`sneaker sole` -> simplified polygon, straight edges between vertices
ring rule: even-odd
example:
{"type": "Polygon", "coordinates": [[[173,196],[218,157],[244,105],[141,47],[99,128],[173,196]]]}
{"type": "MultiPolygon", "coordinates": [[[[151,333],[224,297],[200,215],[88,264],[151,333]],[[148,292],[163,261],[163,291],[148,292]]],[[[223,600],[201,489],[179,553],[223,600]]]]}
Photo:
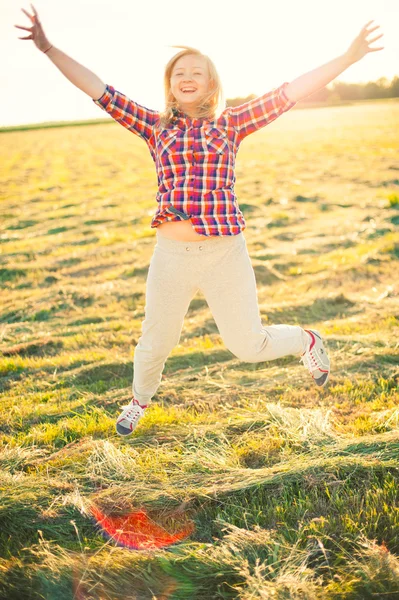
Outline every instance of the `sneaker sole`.
{"type": "Polygon", "coordinates": [[[120,436],[124,436],[125,437],[133,433],[133,431],[122,426],[123,425],[116,424],[116,431],[120,436]]]}
{"type": "Polygon", "coordinates": [[[323,376],[318,378],[319,379],[314,379],[314,380],[318,386],[323,387],[327,384],[329,377],[329,373],[325,373],[323,376]]]}

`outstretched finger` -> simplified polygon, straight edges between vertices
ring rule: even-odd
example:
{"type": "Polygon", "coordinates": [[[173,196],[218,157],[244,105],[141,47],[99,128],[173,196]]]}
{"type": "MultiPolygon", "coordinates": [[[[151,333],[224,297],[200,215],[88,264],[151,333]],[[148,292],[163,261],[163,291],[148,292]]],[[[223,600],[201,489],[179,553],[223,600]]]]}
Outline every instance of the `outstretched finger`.
{"type": "Polygon", "coordinates": [[[30,4],[34,13],[34,14],[37,18],[38,15],[36,10],[32,4],[30,4]]]}
{"type": "Polygon", "coordinates": [[[380,27],[379,25],[378,25],[374,27],[368,31],[367,30],[367,35],[368,35],[380,27]]]}
{"type": "Polygon", "coordinates": [[[361,31],[361,33],[366,31],[367,27],[372,23],[374,22],[374,19],[370,20],[367,24],[365,24],[361,31]]]}
{"type": "Polygon", "coordinates": [[[29,31],[31,31],[31,28],[24,27],[22,26],[14,25],[15,27],[29,31]]]}
{"type": "Polygon", "coordinates": [[[381,35],[377,36],[372,39],[368,41],[368,44],[370,44],[374,42],[382,37],[383,37],[384,34],[379,34],[381,35]]]}
{"type": "Polygon", "coordinates": [[[33,23],[34,19],[25,9],[21,8],[22,11],[27,15],[30,20],[31,18],[31,20],[33,23]]]}
{"type": "Polygon", "coordinates": [[[29,36],[29,37],[22,38],[18,38],[18,39],[25,40],[32,40],[33,38],[33,36],[29,36]]]}

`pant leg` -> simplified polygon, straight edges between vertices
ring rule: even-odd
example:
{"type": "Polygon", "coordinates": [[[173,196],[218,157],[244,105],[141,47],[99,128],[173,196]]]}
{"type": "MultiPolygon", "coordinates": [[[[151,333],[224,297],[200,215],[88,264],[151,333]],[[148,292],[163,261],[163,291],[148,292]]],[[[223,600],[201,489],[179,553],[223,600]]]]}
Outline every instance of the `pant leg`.
{"type": "Polygon", "coordinates": [[[273,360],[288,355],[301,354],[305,349],[308,339],[308,335],[301,327],[283,324],[267,326],[262,324],[257,297],[256,281],[254,272],[248,252],[245,237],[240,233],[231,245],[222,247],[220,252],[206,254],[208,262],[206,271],[202,275],[199,288],[205,297],[224,343],[229,350],[241,360],[247,362],[257,362],[273,360]]]}
{"type": "Polygon", "coordinates": [[[146,295],[145,318],[142,324],[142,333],[134,352],[134,371],[132,389],[134,397],[142,403],[147,403],[156,392],[161,382],[162,374],[166,360],[171,351],[179,342],[185,316],[191,300],[198,290],[195,281],[195,269],[190,268],[190,256],[186,256],[181,252],[173,252],[175,245],[180,248],[182,243],[171,240],[162,241],[159,235],[150,263],[146,285],[146,295]]]}

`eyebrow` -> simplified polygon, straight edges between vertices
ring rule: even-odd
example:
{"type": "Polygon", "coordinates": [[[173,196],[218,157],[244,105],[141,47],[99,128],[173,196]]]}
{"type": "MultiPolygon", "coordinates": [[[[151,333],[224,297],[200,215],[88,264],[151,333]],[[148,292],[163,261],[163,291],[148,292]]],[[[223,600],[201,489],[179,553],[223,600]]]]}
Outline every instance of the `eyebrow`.
{"type": "MultiPolygon", "coordinates": [[[[204,68],[199,66],[195,66],[192,68],[197,69],[199,69],[197,68],[204,70],[204,68]]],[[[178,67],[173,70],[176,71],[184,68],[182,67],[178,67]]]]}

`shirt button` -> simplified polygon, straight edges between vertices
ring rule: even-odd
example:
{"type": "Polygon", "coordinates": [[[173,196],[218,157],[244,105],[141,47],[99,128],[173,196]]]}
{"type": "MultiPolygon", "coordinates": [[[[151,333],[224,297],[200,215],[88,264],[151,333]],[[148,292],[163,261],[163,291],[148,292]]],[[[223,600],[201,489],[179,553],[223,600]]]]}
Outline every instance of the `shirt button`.
{"type": "Polygon", "coordinates": [[[202,250],[202,246],[199,246],[199,250],[202,250]]]}
{"type": "Polygon", "coordinates": [[[186,247],[186,251],[189,251],[191,249],[188,247],[186,247]]]}

